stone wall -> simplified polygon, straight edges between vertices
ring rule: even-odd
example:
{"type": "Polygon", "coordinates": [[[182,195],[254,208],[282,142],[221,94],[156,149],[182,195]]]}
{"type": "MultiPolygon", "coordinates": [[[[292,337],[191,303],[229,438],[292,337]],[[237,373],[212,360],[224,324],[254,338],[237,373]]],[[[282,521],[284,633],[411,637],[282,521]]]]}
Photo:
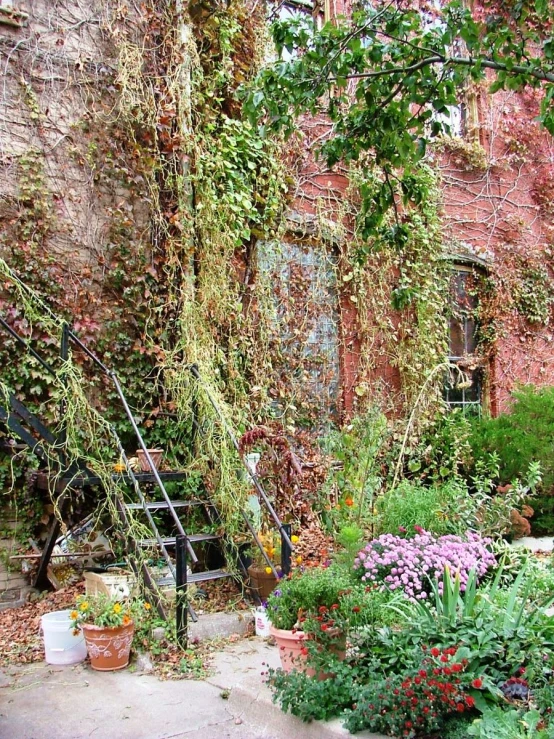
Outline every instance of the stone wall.
{"type": "Polygon", "coordinates": [[[25,602],[31,589],[27,577],[22,573],[20,564],[21,560],[10,560],[9,557],[17,552],[18,544],[15,535],[21,524],[14,517],[13,513],[7,509],[2,509],[0,515],[0,610],[21,605],[25,602]]]}

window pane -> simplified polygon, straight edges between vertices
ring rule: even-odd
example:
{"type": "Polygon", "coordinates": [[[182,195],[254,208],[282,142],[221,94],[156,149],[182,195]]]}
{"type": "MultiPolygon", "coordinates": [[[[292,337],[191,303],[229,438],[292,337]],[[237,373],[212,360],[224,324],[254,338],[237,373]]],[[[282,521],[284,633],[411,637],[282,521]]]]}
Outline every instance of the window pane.
{"type": "MultiPolygon", "coordinates": [[[[338,302],[336,284],[335,262],[324,246],[271,242],[260,242],[258,256],[260,271],[266,278],[271,291],[275,337],[282,355],[281,366],[277,369],[288,387],[287,402],[291,401],[308,424],[317,425],[336,419],[339,374],[338,302]]],[[[276,410],[284,410],[283,400],[275,401],[276,410]]]]}

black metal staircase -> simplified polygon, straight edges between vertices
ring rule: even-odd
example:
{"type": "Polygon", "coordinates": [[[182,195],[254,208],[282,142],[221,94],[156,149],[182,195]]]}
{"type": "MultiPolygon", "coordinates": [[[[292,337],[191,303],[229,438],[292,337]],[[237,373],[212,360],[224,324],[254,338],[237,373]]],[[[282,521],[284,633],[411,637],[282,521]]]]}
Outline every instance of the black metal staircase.
{"type": "MultiPolygon", "coordinates": [[[[185,479],[187,473],[157,471],[126,399],[117,375],[94,355],[66,323],[61,324],[60,357],[62,362],[68,359],[70,346],[78,347],[102,373],[109,377],[119,397],[124,412],[135,434],[137,445],[143,452],[151,471],[139,473],[134,470],[115,430],[111,428],[114,452],[118,453],[125,467],[125,472],[112,474],[113,485],[106,493],[110,495],[122,530],[129,533],[131,518],[140,512],[150,535],[138,540],[128,536],[126,543],[131,565],[151,592],[160,615],[165,616],[160,589],[172,585],[177,589],[177,623],[181,637],[185,637],[187,613],[196,621],[196,616],[186,597],[186,584],[236,576],[222,565],[209,569],[199,569],[198,547],[204,546],[225,545],[224,532],[189,533],[183,525],[192,509],[200,510],[213,530],[220,520],[217,508],[207,495],[199,499],[171,499],[164,483],[177,483],[185,479]],[[157,582],[142,553],[145,549],[157,552],[165,562],[167,574],[157,582]],[[170,518],[171,536],[161,535],[154,516],[162,513],[170,518]]],[[[102,484],[102,479],[91,471],[81,458],[68,462],[64,427],[55,434],[12,393],[0,397],[0,425],[23,441],[48,469],[48,473],[39,478],[39,484],[58,494],[58,509],[61,513],[73,490],[102,484]]],[[[282,524],[254,473],[240,453],[237,440],[201,377],[197,367],[191,364],[190,372],[205,392],[255,486],[260,499],[281,534],[284,571],[289,571],[291,550],[290,527],[282,524]]],[[[56,515],[44,547],[34,584],[38,587],[45,585],[47,569],[62,524],[56,515]]],[[[26,353],[36,359],[46,371],[59,378],[57,372],[1,316],[0,325],[26,353]]],[[[246,513],[242,512],[243,519],[268,566],[277,574],[246,513]]],[[[48,307],[41,302],[41,308],[58,321],[48,307]]],[[[20,289],[26,287],[13,275],[20,289]]]]}

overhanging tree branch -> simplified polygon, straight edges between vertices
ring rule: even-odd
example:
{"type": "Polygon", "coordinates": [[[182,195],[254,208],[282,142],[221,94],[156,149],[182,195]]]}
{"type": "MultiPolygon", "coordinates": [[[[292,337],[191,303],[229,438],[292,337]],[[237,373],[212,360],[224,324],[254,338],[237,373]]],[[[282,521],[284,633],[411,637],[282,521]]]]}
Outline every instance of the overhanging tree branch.
{"type": "MultiPolygon", "coordinates": [[[[465,66],[474,66],[478,65],[498,71],[503,71],[509,74],[518,74],[531,76],[541,81],[554,82],[554,73],[530,66],[513,65],[488,59],[467,57],[448,57],[437,54],[423,59],[407,67],[399,66],[372,71],[357,73],[341,76],[341,79],[363,79],[383,77],[389,75],[410,73],[434,64],[465,66]]],[[[328,82],[336,82],[338,78],[330,77],[328,82]]]]}

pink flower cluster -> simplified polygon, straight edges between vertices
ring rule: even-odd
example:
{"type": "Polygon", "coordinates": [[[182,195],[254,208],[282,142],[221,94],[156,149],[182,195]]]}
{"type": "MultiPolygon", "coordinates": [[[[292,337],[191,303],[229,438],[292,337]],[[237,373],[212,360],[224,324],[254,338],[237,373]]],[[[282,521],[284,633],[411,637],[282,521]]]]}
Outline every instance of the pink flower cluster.
{"type": "Polygon", "coordinates": [[[445,535],[438,538],[416,526],[418,533],[410,540],[391,534],[385,534],[367,544],[365,548],[358,553],[354,563],[355,568],[363,570],[362,581],[378,583],[383,589],[397,590],[402,589],[411,600],[427,598],[430,591],[430,582],[438,579],[438,586],[441,593],[443,574],[447,565],[452,576],[459,575],[461,590],[465,590],[470,570],[474,570],[478,579],[482,577],[490,567],[496,564],[495,556],[486,548],[490,541],[469,530],[464,538],[454,535],[445,535]]]}

